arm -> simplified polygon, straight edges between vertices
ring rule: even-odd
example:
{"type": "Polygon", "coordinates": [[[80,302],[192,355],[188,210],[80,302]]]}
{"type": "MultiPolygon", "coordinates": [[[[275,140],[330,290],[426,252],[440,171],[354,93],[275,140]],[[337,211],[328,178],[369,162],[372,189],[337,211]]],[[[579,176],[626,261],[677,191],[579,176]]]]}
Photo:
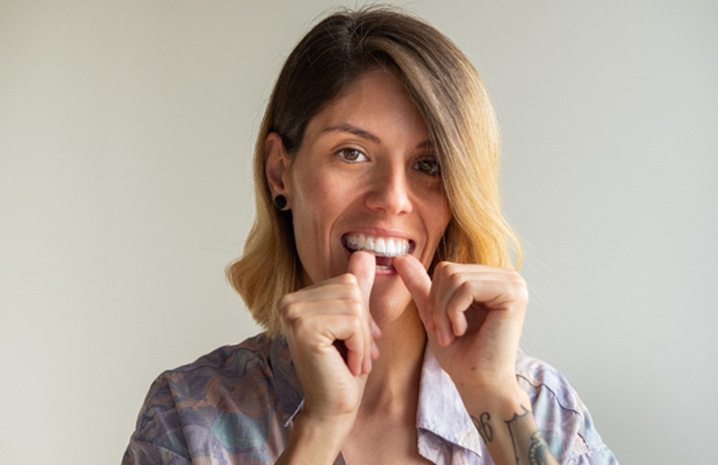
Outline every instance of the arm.
{"type": "Polygon", "coordinates": [[[515,272],[478,265],[458,264],[443,262],[436,266],[432,281],[420,262],[410,255],[394,259],[394,266],[409,290],[427,332],[429,348],[455,384],[467,410],[486,445],[496,465],[554,465],[558,463],[550,452],[537,427],[528,397],[519,387],[515,374],[516,355],[521,334],[528,298],[525,280],[515,272]]]}
{"type": "Polygon", "coordinates": [[[367,375],[371,370],[373,361],[379,354],[374,340],[379,336],[379,329],[373,322],[367,308],[375,272],[375,258],[368,253],[356,252],[350,258],[348,273],[285,296],[280,303],[282,331],[287,340],[298,377],[304,391],[304,407],[298,416],[288,444],[277,463],[285,465],[296,464],[329,465],[333,464],[354,423],[362,397],[367,375]],[[342,341],[342,351],[338,348],[337,341],[342,341]]]}
{"type": "Polygon", "coordinates": [[[498,395],[491,397],[484,402],[478,402],[474,405],[466,405],[473,422],[492,456],[496,464],[535,465],[558,465],[557,461],[552,455],[535,422],[528,398],[525,393],[521,392],[516,396],[503,399],[498,395]]]}
{"type": "MultiPolygon", "coordinates": [[[[289,444],[276,463],[277,465],[304,464],[333,464],[340,451],[345,434],[336,434],[344,429],[340,421],[334,429],[330,423],[313,422],[300,414],[291,435],[289,444]]],[[[354,422],[348,421],[349,426],[354,422]]]]}

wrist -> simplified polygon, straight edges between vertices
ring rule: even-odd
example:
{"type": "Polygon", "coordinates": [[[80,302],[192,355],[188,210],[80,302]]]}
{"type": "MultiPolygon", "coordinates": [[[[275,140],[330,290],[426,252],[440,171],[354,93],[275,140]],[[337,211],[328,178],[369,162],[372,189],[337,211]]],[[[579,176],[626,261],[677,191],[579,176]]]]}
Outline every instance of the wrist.
{"type": "Polygon", "coordinates": [[[351,418],[338,418],[334,419],[316,418],[301,411],[295,419],[289,443],[284,455],[287,463],[298,464],[333,464],[340,452],[343,444],[351,429],[353,422],[351,418]]]}
{"type": "Polygon", "coordinates": [[[510,382],[493,384],[456,386],[467,410],[471,414],[475,414],[488,411],[506,419],[510,419],[515,413],[532,410],[530,400],[526,392],[521,389],[514,377],[510,382]]]}

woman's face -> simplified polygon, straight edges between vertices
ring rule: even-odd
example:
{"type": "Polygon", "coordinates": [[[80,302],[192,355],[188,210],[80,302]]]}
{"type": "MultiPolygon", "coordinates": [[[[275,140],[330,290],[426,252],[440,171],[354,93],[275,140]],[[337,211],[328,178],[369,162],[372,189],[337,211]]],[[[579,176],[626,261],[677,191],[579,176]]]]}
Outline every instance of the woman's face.
{"type": "MultiPolygon", "coordinates": [[[[449,207],[444,194],[438,160],[422,118],[398,79],[387,70],[375,70],[362,75],[339,97],[313,118],[307,126],[301,147],[293,157],[285,157],[281,178],[292,216],[297,250],[305,272],[306,284],[315,283],[345,273],[351,252],[358,249],[367,250],[377,255],[376,275],[370,303],[372,310],[388,306],[403,310],[410,301],[408,292],[391,265],[391,256],[408,252],[417,257],[426,267],[430,265],[439,242],[450,219],[449,207]]],[[[375,314],[377,321],[385,319],[375,314]]]]}

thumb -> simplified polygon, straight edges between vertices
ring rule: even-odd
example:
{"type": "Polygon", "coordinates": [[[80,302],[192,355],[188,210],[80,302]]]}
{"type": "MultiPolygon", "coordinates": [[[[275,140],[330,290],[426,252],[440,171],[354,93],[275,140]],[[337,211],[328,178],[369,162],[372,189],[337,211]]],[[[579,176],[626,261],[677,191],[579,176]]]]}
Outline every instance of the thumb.
{"type": "Polygon", "coordinates": [[[354,275],[357,279],[359,287],[367,309],[369,308],[369,300],[375,277],[376,260],[374,255],[367,252],[357,251],[350,256],[348,267],[348,272],[354,275]]]}
{"type": "Polygon", "coordinates": [[[412,255],[408,255],[397,256],[392,260],[392,264],[410,293],[418,309],[421,318],[425,325],[431,322],[429,315],[430,292],[432,284],[431,279],[421,262],[412,255]]]}

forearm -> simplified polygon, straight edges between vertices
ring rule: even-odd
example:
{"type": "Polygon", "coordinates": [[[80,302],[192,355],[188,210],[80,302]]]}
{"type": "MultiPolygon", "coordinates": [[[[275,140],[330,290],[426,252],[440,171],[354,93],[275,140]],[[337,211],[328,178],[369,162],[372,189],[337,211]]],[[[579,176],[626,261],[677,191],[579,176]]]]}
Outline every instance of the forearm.
{"type": "Polygon", "coordinates": [[[496,465],[558,465],[557,461],[551,453],[536,424],[528,397],[524,392],[517,388],[515,393],[509,395],[489,396],[464,400],[465,404],[473,422],[487,447],[496,465]]]}

